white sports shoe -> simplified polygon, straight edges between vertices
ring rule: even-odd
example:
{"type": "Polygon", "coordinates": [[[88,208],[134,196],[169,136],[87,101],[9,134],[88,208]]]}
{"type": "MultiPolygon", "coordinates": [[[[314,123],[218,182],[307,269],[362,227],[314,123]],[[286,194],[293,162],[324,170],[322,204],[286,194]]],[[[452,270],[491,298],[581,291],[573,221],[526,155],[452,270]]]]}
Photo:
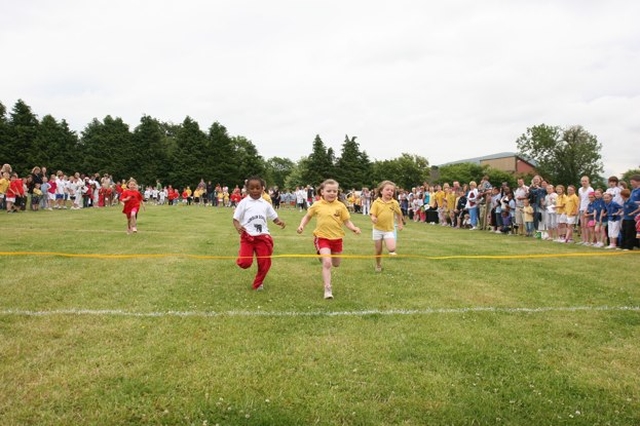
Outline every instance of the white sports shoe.
{"type": "Polygon", "coordinates": [[[333,299],[332,291],[331,287],[327,287],[329,288],[325,288],[324,295],[324,299],[333,299]]]}

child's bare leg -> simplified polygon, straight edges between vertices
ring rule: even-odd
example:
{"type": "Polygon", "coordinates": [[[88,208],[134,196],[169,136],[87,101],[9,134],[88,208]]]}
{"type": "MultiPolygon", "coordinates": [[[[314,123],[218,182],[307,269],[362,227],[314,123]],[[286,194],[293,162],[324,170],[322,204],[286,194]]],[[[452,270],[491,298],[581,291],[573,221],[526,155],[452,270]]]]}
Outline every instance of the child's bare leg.
{"type": "Polygon", "coordinates": [[[331,271],[332,263],[331,252],[329,248],[322,248],[318,251],[321,257],[322,267],[322,276],[325,289],[331,288],[331,271]]]}
{"type": "Polygon", "coordinates": [[[381,268],[381,256],[383,247],[382,246],[382,240],[375,240],[374,244],[375,250],[375,254],[376,270],[380,270],[381,268]]]}
{"type": "Polygon", "coordinates": [[[390,253],[395,253],[396,249],[396,242],[395,238],[386,238],[384,241],[385,245],[387,249],[390,253]]]}

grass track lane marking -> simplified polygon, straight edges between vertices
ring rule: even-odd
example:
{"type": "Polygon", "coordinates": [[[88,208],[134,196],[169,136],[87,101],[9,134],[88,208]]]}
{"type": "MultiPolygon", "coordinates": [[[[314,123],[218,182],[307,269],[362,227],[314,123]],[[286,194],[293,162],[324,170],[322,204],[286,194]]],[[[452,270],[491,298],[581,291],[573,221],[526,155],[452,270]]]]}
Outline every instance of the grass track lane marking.
{"type": "MultiPolygon", "coordinates": [[[[387,258],[408,258],[432,260],[446,260],[477,259],[484,260],[537,259],[556,258],[617,256],[635,254],[640,253],[640,251],[624,251],[606,252],[595,251],[589,252],[543,254],[503,255],[459,255],[433,256],[413,254],[400,254],[395,256],[383,255],[380,257],[387,258]]],[[[133,259],[179,257],[204,260],[236,260],[238,256],[201,255],[174,253],[142,254],[106,254],[84,253],[42,252],[36,252],[16,251],[14,252],[0,252],[0,256],[42,256],[99,259],[133,259]]],[[[279,258],[306,258],[329,257],[338,257],[350,259],[372,259],[376,257],[375,255],[351,255],[347,254],[333,255],[299,254],[281,254],[279,255],[264,256],[264,257],[279,258]]]]}
{"type": "Polygon", "coordinates": [[[56,316],[107,316],[153,318],[174,317],[189,317],[202,318],[225,317],[354,317],[375,315],[394,316],[478,313],[505,313],[503,314],[562,312],[618,312],[623,311],[640,312],[640,306],[576,306],[574,307],[554,307],[520,308],[481,307],[459,308],[431,308],[416,310],[378,310],[346,311],[331,311],[325,312],[319,311],[307,312],[285,311],[278,312],[260,311],[228,311],[224,312],[190,311],[140,312],[117,310],[64,309],[45,311],[37,311],[14,309],[0,309],[0,315],[5,316],[45,317],[56,316]]]}

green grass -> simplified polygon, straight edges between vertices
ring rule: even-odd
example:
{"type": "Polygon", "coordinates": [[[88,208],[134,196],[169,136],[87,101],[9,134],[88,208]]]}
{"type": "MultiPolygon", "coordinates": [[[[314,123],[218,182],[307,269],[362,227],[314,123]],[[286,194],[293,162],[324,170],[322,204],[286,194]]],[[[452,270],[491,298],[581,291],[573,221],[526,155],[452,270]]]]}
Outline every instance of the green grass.
{"type": "Polygon", "coordinates": [[[528,425],[640,425],[640,283],[637,252],[616,253],[478,231],[472,232],[411,223],[399,234],[399,257],[383,259],[384,272],[375,274],[367,218],[354,214],[353,221],[364,229],[363,236],[346,235],[344,264],[333,273],[334,301],[323,301],[320,266],[316,258],[295,256],[313,254],[311,225],[301,237],[295,231],[302,214],[294,210],[280,210],[287,229],[272,228],[276,257],[262,293],[249,290],[256,269],[242,270],[233,263],[239,245],[229,209],[148,206],[140,215],[138,235],[125,235],[125,218],[117,208],[75,211],[31,212],[0,217],[2,277],[0,281],[0,424],[40,424],[135,425],[139,424],[248,425],[477,425],[481,424],[528,425]]]}

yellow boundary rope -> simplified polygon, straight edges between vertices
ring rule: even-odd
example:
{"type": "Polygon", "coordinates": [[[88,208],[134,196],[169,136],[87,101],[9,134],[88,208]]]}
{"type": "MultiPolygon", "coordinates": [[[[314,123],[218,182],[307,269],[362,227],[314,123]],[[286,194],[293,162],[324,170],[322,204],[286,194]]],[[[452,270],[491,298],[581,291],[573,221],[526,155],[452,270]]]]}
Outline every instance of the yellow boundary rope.
{"type": "MultiPolygon", "coordinates": [[[[501,260],[524,259],[566,258],[579,257],[592,257],[615,256],[634,254],[640,253],[640,251],[632,251],[628,252],[617,251],[613,252],[586,252],[542,254],[498,255],[453,255],[435,256],[411,254],[397,255],[393,256],[387,255],[378,256],[382,258],[407,258],[433,260],[485,259],[501,260]]],[[[215,259],[220,260],[235,260],[239,256],[202,255],[175,253],[143,254],[106,254],[84,253],[42,252],[36,252],[17,251],[13,252],[0,252],[0,256],[42,256],[95,259],[134,259],[180,257],[192,259],[209,260],[215,259]]],[[[331,257],[338,257],[350,259],[373,259],[378,257],[374,255],[341,254],[337,255],[297,254],[282,254],[269,256],[273,259],[278,258],[308,258],[331,257]]]]}

